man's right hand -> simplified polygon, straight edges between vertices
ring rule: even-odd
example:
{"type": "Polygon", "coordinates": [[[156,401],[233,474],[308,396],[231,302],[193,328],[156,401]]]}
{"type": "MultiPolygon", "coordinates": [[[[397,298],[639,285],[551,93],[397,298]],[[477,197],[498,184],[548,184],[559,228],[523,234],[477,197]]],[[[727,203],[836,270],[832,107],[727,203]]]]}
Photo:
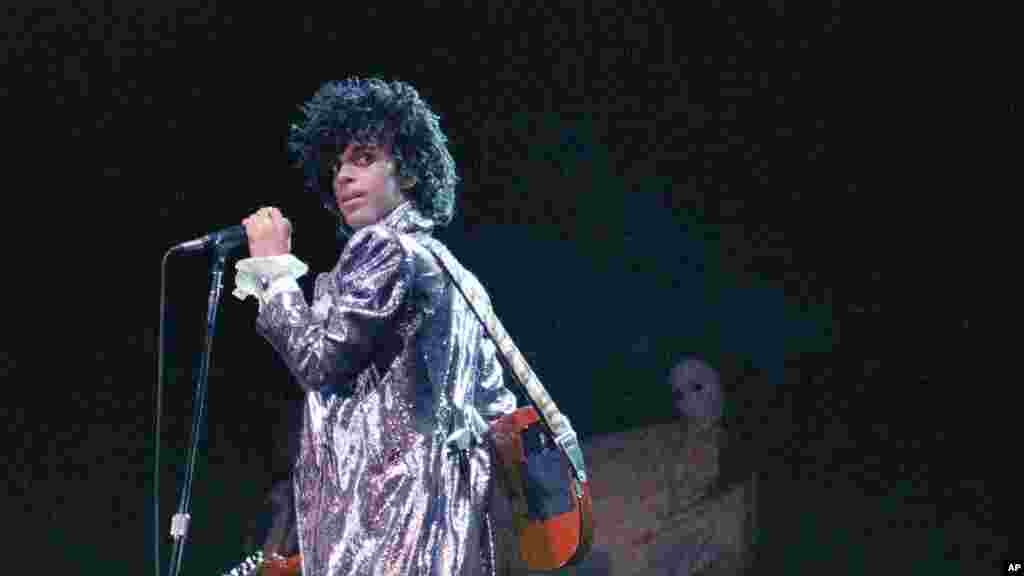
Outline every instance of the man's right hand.
{"type": "Polygon", "coordinates": [[[275,256],[289,253],[291,245],[291,224],[276,207],[263,207],[241,221],[247,233],[250,256],[255,257],[275,256]]]}

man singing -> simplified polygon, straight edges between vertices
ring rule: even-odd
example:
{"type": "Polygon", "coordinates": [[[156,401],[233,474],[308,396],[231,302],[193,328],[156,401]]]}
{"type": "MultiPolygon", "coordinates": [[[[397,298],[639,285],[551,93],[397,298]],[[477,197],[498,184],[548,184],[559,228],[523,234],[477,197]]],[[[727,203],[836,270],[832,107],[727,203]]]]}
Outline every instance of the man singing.
{"type": "Polygon", "coordinates": [[[290,253],[290,225],[277,208],[263,208],[243,220],[251,257],[237,263],[236,297],[255,296],[259,303],[257,329],[281,357],[305,393],[302,423],[292,479],[303,576],[507,575],[519,561],[500,490],[494,488],[500,472],[488,424],[515,409],[515,397],[504,385],[496,350],[487,333],[428,248],[447,250],[432,234],[433,229],[451,222],[457,175],[437,117],[410,84],[372,79],[352,79],[324,84],[303,107],[303,125],[292,127],[289,144],[303,169],[305,189],[315,191],[349,237],[333,270],[316,276],[313,303],[307,303],[296,281],[308,268],[290,253]]]}

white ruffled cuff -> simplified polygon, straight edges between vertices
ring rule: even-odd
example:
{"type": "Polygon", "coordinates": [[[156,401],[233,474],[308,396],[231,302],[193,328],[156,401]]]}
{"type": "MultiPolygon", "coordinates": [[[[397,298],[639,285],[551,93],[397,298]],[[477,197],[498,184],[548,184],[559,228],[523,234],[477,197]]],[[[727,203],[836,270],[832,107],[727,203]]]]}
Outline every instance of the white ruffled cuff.
{"type": "Polygon", "coordinates": [[[235,288],[231,294],[242,301],[251,296],[255,297],[260,303],[260,308],[276,294],[283,291],[300,289],[296,281],[308,272],[308,266],[290,253],[276,256],[262,257],[252,257],[239,260],[236,264],[235,288]]]}

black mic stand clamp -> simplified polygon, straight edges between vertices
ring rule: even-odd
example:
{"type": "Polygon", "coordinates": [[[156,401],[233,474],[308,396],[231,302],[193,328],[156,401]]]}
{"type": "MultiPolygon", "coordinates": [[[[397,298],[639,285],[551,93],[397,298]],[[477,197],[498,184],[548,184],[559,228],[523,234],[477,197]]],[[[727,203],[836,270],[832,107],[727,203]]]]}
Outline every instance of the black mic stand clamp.
{"type": "Polygon", "coordinates": [[[205,343],[195,390],[193,404],[193,418],[191,434],[191,443],[187,460],[187,468],[177,513],[172,516],[170,534],[174,541],[174,547],[171,558],[171,565],[168,572],[169,576],[177,576],[180,571],[191,518],[190,514],[192,487],[196,457],[204,416],[210,360],[217,311],[222,292],[222,284],[226,257],[239,244],[231,242],[217,243],[212,246],[211,283],[208,304],[205,343]]]}

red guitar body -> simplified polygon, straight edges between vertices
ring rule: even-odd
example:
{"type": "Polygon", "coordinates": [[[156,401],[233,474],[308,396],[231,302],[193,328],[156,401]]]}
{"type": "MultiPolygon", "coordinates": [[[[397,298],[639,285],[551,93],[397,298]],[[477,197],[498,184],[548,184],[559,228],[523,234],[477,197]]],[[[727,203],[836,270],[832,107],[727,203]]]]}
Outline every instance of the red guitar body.
{"type": "Polygon", "coordinates": [[[266,559],[262,562],[259,572],[260,576],[301,576],[301,554],[296,554],[287,558],[277,556],[266,559]]]}
{"type": "MultiPolygon", "coordinates": [[[[588,482],[579,482],[581,494],[574,488],[569,491],[568,511],[542,519],[532,519],[527,516],[526,485],[521,473],[522,465],[526,458],[523,442],[523,431],[539,422],[539,417],[533,407],[523,407],[500,419],[492,425],[499,455],[505,474],[508,495],[512,502],[519,539],[520,553],[531,571],[549,571],[577,563],[589,552],[593,541],[593,524],[591,496],[588,482]]],[[[567,458],[562,452],[562,468],[565,484],[575,484],[573,470],[567,458]]]]}

